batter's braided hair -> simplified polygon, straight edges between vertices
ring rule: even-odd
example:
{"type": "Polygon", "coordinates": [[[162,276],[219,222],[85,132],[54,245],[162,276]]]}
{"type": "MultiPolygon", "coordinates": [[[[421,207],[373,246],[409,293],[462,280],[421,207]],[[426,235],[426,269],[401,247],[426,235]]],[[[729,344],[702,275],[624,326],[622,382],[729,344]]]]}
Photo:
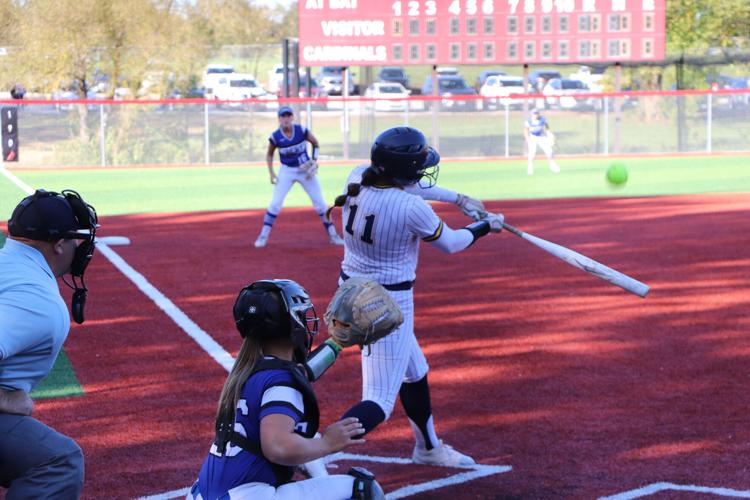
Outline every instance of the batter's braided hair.
{"type": "Polygon", "coordinates": [[[372,186],[376,184],[383,184],[385,183],[392,184],[392,180],[379,174],[377,171],[370,166],[363,173],[361,183],[352,183],[348,184],[346,193],[336,197],[334,201],[334,205],[327,210],[325,216],[327,221],[331,223],[330,215],[334,208],[343,206],[349,197],[357,197],[362,187],[372,186]]]}

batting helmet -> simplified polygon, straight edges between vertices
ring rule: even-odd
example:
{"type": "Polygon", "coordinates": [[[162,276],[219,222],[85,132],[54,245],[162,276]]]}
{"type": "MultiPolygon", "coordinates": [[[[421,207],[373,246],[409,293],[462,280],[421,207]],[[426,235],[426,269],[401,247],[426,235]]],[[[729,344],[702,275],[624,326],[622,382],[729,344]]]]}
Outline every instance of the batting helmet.
{"type": "Polygon", "coordinates": [[[299,362],[304,362],[309,354],[312,343],[312,338],[318,331],[319,321],[309,295],[303,287],[294,281],[285,279],[255,281],[241,290],[234,305],[233,311],[236,327],[243,338],[249,336],[258,340],[279,339],[288,339],[293,343],[295,359],[299,362]]]}
{"type": "Polygon", "coordinates": [[[419,130],[408,127],[393,127],[381,133],[375,140],[371,149],[371,165],[378,173],[391,179],[399,185],[409,185],[419,182],[421,187],[428,187],[433,185],[437,179],[440,156],[436,150],[429,146],[425,137],[419,130]],[[424,177],[428,177],[429,181],[425,186],[420,182],[424,177]]]}

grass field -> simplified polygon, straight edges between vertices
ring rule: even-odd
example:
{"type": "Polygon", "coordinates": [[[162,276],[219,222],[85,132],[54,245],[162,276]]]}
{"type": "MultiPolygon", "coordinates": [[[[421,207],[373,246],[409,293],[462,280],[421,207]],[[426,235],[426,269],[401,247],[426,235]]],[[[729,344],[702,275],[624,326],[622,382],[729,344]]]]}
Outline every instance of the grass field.
{"type": "MultiPolygon", "coordinates": [[[[630,176],[627,185],[614,189],[605,180],[605,171],[613,158],[560,159],[562,174],[555,175],[546,170],[546,159],[537,160],[535,176],[527,177],[525,161],[509,160],[462,162],[448,160],[441,165],[439,184],[487,200],[605,196],[642,196],[715,192],[750,192],[750,156],[683,157],[621,158],[628,168],[630,176]]],[[[180,212],[264,208],[270,199],[271,191],[266,167],[262,165],[239,166],[61,169],[57,170],[38,169],[14,170],[13,174],[30,186],[56,190],[71,188],[78,190],[102,215],[163,212],[180,212]]],[[[322,164],[319,174],[325,197],[331,201],[341,190],[352,164],[322,164]]],[[[12,182],[0,182],[0,220],[7,220],[13,208],[24,195],[12,182]]],[[[286,207],[309,206],[309,199],[301,188],[295,186],[284,203],[286,207]]]]}

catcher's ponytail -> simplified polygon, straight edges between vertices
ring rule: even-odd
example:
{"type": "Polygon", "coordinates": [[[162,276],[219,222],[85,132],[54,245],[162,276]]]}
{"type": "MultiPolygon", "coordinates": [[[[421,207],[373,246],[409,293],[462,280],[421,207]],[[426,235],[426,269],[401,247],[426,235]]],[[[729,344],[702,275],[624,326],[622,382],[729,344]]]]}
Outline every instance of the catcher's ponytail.
{"type": "Polygon", "coordinates": [[[374,185],[378,179],[378,174],[374,169],[370,167],[363,172],[361,183],[352,183],[348,184],[346,193],[336,197],[334,201],[334,205],[327,210],[325,215],[326,219],[329,223],[331,222],[330,215],[333,209],[337,207],[342,207],[346,202],[349,197],[356,197],[360,193],[361,187],[365,187],[374,185]]]}

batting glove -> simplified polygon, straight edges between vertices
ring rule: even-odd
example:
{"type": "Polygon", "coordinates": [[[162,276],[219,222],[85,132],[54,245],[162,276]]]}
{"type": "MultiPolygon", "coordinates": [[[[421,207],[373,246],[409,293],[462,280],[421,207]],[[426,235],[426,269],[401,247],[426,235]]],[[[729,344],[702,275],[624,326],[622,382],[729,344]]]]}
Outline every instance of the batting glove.
{"type": "Polygon", "coordinates": [[[490,231],[494,233],[498,233],[502,231],[503,228],[504,218],[503,214],[497,214],[487,213],[483,220],[488,222],[490,226],[490,231]]]}
{"type": "Polygon", "coordinates": [[[476,221],[483,219],[488,215],[482,202],[469,196],[459,193],[455,203],[461,209],[462,213],[476,221]]]}

